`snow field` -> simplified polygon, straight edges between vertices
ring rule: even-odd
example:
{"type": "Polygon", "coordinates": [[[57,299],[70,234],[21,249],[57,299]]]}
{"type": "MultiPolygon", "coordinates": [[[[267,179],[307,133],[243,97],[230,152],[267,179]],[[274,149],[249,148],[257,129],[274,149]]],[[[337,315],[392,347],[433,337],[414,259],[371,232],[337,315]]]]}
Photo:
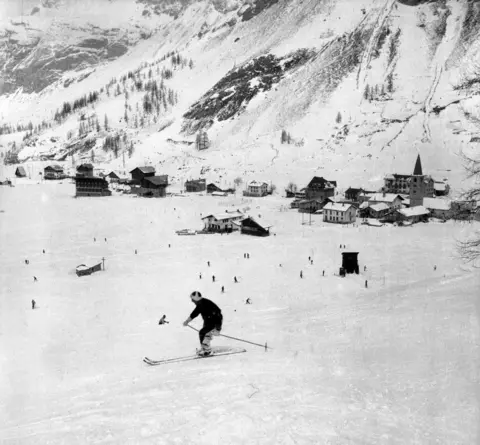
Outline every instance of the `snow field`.
{"type": "Polygon", "coordinates": [[[121,196],[93,199],[74,199],[72,183],[31,185],[18,179],[15,188],[0,188],[0,269],[0,392],[1,444],[78,443],[243,444],[444,443],[475,444],[478,422],[479,308],[477,299],[479,276],[454,258],[454,241],[473,231],[477,224],[421,224],[408,228],[329,225],[312,216],[312,225],[302,225],[301,213],[277,211],[289,201],[276,196],[260,199],[196,196],[144,199],[121,196]],[[142,360],[143,355],[156,359],[191,354],[197,346],[197,333],[180,325],[194,308],[187,295],[197,289],[220,305],[224,314],[224,334],[271,346],[271,351],[219,337],[212,344],[246,346],[247,354],[149,368],[142,360]],[[183,228],[201,228],[200,214],[250,206],[250,214],[273,222],[272,237],[258,238],[237,234],[178,236],[173,231],[183,228]],[[337,277],[342,250],[359,252],[360,276],[337,277]],[[106,270],[78,278],[73,271],[79,263],[105,258],[106,270]],[[165,313],[170,324],[158,326],[158,319],[165,313]],[[32,312],[30,299],[35,298],[39,307],[32,312]],[[253,305],[244,305],[249,296],[253,305]]]}

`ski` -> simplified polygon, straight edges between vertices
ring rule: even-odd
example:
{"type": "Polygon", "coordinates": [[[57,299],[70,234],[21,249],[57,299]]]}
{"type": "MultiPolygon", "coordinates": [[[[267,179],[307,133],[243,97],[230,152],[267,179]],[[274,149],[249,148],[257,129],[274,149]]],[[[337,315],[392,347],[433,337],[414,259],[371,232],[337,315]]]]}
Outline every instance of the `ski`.
{"type": "Polygon", "coordinates": [[[241,348],[237,348],[233,349],[229,349],[214,351],[211,355],[207,356],[201,356],[195,355],[179,357],[167,359],[159,360],[153,360],[145,356],[143,360],[146,364],[153,366],[164,364],[174,363],[202,359],[216,357],[235,354],[242,353],[246,352],[246,350],[241,348]]]}

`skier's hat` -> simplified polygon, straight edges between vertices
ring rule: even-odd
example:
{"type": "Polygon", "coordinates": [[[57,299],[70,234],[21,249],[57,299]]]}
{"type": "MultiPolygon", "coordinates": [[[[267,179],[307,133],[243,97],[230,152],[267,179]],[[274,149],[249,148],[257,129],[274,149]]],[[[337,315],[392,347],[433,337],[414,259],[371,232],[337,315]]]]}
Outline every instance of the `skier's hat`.
{"type": "Polygon", "coordinates": [[[195,291],[191,293],[190,296],[194,301],[197,301],[202,298],[202,296],[200,292],[199,291],[195,291]]]}

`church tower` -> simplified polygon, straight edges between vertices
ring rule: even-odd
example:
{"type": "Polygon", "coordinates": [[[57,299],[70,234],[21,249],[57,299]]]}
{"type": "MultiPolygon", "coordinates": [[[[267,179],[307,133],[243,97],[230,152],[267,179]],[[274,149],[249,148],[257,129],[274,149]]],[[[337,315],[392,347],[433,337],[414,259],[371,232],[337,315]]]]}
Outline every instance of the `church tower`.
{"type": "Polygon", "coordinates": [[[431,177],[423,174],[421,162],[420,155],[418,155],[414,169],[413,174],[410,178],[410,191],[409,195],[410,199],[410,207],[421,206],[423,205],[423,197],[433,196],[433,181],[431,177]]]}

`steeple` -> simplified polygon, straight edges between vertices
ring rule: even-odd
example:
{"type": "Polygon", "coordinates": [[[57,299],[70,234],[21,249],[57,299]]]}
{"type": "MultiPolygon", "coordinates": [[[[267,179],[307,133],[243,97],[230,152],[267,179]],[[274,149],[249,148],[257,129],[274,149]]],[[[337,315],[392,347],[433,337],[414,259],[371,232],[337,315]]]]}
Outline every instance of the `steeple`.
{"type": "Polygon", "coordinates": [[[415,166],[414,170],[413,175],[423,175],[422,171],[422,167],[420,157],[420,155],[418,155],[415,166]]]}

